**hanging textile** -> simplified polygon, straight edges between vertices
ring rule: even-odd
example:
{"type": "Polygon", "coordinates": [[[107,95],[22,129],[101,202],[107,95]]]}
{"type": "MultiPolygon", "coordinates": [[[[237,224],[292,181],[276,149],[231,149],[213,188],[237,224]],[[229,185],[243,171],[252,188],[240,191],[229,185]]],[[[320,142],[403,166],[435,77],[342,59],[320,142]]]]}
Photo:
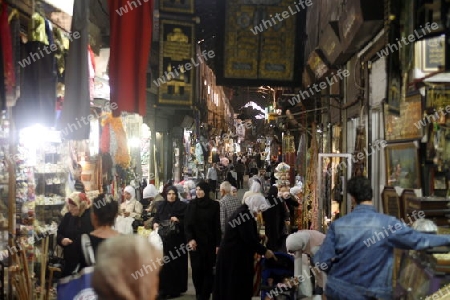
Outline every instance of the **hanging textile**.
{"type": "MultiPolygon", "coordinates": [[[[363,119],[364,105],[361,109],[360,118],[360,125],[357,127],[356,132],[355,149],[353,155],[354,157],[358,157],[359,152],[360,153],[364,153],[364,152],[366,145],[366,132],[363,119]]],[[[366,163],[367,157],[366,159],[365,155],[363,159],[359,159],[353,164],[352,177],[359,176],[366,176],[366,163]]]]}
{"type": "Polygon", "coordinates": [[[15,85],[11,97],[7,97],[7,106],[11,107],[15,106],[17,100],[20,95],[20,89],[21,83],[20,85],[21,75],[22,69],[18,63],[20,58],[21,48],[21,36],[20,32],[21,28],[21,22],[18,14],[16,11],[16,16],[11,19],[11,14],[9,18],[9,23],[11,35],[13,55],[13,62],[15,81],[15,85]]]}
{"type": "Polygon", "coordinates": [[[71,32],[79,34],[79,38],[73,38],[70,43],[65,75],[65,94],[63,107],[60,121],[58,123],[58,128],[66,131],[65,138],[69,140],[82,140],[89,139],[90,127],[90,122],[85,122],[90,114],[90,92],[88,54],[89,22],[89,4],[90,0],[78,0],[74,2],[71,32]]]}
{"type": "Polygon", "coordinates": [[[18,63],[20,64],[23,70],[22,72],[20,97],[13,109],[14,117],[16,121],[16,128],[19,130],[23,128],[37,124],[47,127],[52,127],[55,123],[56,115],[55,111],[57,94],[56,91],[56,84],[57,80],[55,71],[54,56],[53,52],[45,53],[42,49],[48,46],[48,38],[46,34],[45,19],[38,14],[34,14],[30,23],[29,39],[27,43],[21,45],[21,56],[18,63]]]}
{"type": "Polygon", "coordinates": [[[304,229],[319,230],[319,226],[320,226],[318,218],[319,210],[318,203],[318,199],[316,194],[317,186],[317,173],[318,151],[318,144],[316,135],[317,129],[314,123],[311,130],[312,134],[311,146],[308,151],[309,157],[307,168],[305,189],[304,214],[304,222],[303,227],[304,229]]]}
{"type": "Polygon", "coordinates": [[[118,108],[113,111],[114,116],[120,116],[122,111],[138,113],[142,116],[146,114],[146,98],[147,76],[148,60],[151,46],[153,25],[153,0],[142,1],[139,7],[128,11],[129,0],[108,0],[109,5],[110,25],[110,50],[109,73],[111,92],[111,103],[116,103],[118,108]]]}
{"type": "Polygon", "coordinates": [[[13,59],[13,52],[11,34],[8,21],[8,11],[6,2],[2,2],[0,9],[0,58],[2,66],[0,80],[2,80],[0,87],[0,97],[1,101],[0,105],[0,109],[3,110],[6,108],[6,101],[7,97],[11,97],[13,93],[13,89],[15,85],[15,73],[13,59]]]}

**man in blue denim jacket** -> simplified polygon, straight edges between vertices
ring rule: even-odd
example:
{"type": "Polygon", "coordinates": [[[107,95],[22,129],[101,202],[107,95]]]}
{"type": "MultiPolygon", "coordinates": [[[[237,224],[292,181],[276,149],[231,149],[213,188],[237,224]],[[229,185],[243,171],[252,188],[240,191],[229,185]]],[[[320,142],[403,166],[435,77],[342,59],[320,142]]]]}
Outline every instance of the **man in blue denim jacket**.
{"type": "Polygon", "coordinates": [[[370,181],[364,177],[355,177],[348,181],[348,191],[357,205],[351,213],[331,223],[324,242],[314,257],[314,264],[319,264],[324,271],[328,273],[328,279],[325,292],[328,300],[337,300],[348,299],[355,300],[378,299],[393,299],[392,274],[394,248],[409,250],[417,250],[446,245],[450,245],[450,235],[436,235],[423,233],[413,230],[403,222],[393,217],[376,212],[371,200],[373,196],[370,181]]]}

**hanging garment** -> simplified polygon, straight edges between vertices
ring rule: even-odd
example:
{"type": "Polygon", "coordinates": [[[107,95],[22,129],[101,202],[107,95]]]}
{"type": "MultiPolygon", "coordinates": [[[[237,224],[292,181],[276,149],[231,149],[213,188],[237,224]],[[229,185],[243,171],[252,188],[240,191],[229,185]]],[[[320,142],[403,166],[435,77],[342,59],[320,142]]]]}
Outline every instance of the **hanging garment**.
{"type": "Polygon", "coordinates": [[[0,11],[0,45],[1,51],[0,62],[3,66],[2,70],[2,75],[0,78],[2,81],[0,85],[5,87],[4,88],[0,87],[0,96],[1,102],[0,109],[3,110],[6,108],[6,97],[12,95],[14,84],[15,86],[15,75],[13,59],[13,50],[12,45],[11,34],[8,21],[8,11],[7,7],[6,2],[3,2],[0,11]]]}
{"type": "Polygon", "coordinates": [[[93,101],[94,99],[94,91],[95,85],[94,87],[95,73],[95,55],[90,46],[89,44],[88,47],[88,56],[89,76],[89,80],[90,96],[90,100],[93,101]]]}
{"type": "Polygon", "coordinates": [[[88,50],[89,26],[89,0],[76,0],[74,4],[71,32],[79,34],[79,38],[75,38],[75,34],[70,44],[66,68],[65,81],[66,86],[65,91],[66,93],[60,121],[57,127],[62,130],[65,138],[69,140],[82,140],[89,139],[90,127],[90,122],[85,122],[90,114],[90,96],[88,50]]]}
{"type": "Polygon", "coordinates": [[[48,127],[54,126],[55,119],[56,91],[56,77],[54,73],[54,57],[53,53],[47,54],[41,54],[44,44],[37,41],[30,41],[22,46],[20,60],[23,66],[20,97],[17,101],[16,105],[13,109],[14,116],[16,121],[16,128],[19,129],[38,124],[48,127]]]}
{"type": "Polygon", "coordinates": [[[20,34],[21,27],[21,23],[20,18],[16,17],[11,19],[9,24],[10,28],[12,44],[13,56],[13,63],[15,78],[15,83],[11,97],[7,97],[7,107],[11,107],[15,106],[17,100],[20,95],[20,89],[21,83],[20,81],[21,77],[22,69],[18,62],[21,56],[21,32],[20,34]]]}
{"type": "Polygon", "coordinates": [[[110,50],[109,73],[111,92],[111,103],[116,103],[118,108],[112,112],[114,116],[120,116],[122,111],[139,113],[141,115],[146,115],[146,93],[148,61],[151,47],[153,24],[153,0],[141,1],[142,5],[128,11],[129,0],[108,0],[109,5],[110,25],[110,50]],[[119,14],[126,7],[127,12],[119,14]]]}
{"type": "MultiPolygon", "coordinates": [[[[6,102],[6,89],[5,84],[4,69],[4,65],[1,61],[0,66],[0,104],[1,102],[0,106],[4,106],[6,102]]],[[[0,46],[0,58],[2,58],[2,49],[0,46]]]]}

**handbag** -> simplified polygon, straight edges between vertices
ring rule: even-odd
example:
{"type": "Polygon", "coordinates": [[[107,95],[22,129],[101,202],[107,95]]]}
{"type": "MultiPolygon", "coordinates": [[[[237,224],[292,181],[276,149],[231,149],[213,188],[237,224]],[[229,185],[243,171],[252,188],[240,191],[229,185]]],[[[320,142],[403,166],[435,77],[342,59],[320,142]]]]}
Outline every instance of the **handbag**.
{"type": "Polygon", "coordinates": [[[62,277],[62,271],[64,270],[65,264],[65,260],[63,257],[62,249],[56,242],[54,247],[52,251],[49,252],[49,255],[47,265],[47,271],[50,267],[54,269],[59,269],[59,272],[58,270],[53,272],[53,279],[54,283],[62,277]],[[57,250],[60,249],[59,251],[57,250]]]}
{"type": "Polygon", "coordinates": [[[158,234],[160,235],[163,240],[177,234],[179,234],[180,230],[180,229],[177,222],[173,222],[169,220],[165,220],[165,221],[160,222],[158,230],[158,234]]]}

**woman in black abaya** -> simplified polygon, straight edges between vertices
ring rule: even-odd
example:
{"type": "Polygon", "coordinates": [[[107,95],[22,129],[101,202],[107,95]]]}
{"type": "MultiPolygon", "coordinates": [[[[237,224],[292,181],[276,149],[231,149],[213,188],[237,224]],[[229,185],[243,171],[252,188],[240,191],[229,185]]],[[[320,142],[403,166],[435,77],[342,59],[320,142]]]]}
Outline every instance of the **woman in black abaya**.
{"type": "Polygon", "coordinates": [[[153,229],[158,228],[163,223],[175,222],[179,232],[166,237],[162,237],[163,243],[164,256],[170,257],[170,261],[164,264],[160,272],[159,291],[159,299],[176,297],[187,291],[188,271],[188,259],[186,247],[186,240],[184,232],[184,221],[187,204],[183,202],[179,199],[178,192],[175,187],[171,186],[166,189],[165,200],[158,204],[157,210],[153,222],[153,229]]]}
{"type": "Polygon", "coordinates": [[[259,241],[257,230],[257,224],[255,219],[258,212],[268,209],[268,204],[262,195],[254,195],[244,198],[245,203],[233,213],[226,225],[225,234],[219,249],[218,258],[216,268],[216,275],[213,296],[213,300],[250,300],[253,294],[254,254],[257,253],[265,256],[265,258],[274,258],[274,253],[262,245],[259,241]]]}
{"type": "Polygon", "coordinates": [[[209,185],[205,182],[199,182],[196,188],[196,198],[190,201],[186,214],[185,230],[190,250],[190,255],[192,271],[192,277],[196,293],[196,300],[209,300],[213,289],[214,279],[213,269],[216,261],[216,255],[221,239],[220,214],[220,206],[219,202],[209,198],[209,185]]]}

